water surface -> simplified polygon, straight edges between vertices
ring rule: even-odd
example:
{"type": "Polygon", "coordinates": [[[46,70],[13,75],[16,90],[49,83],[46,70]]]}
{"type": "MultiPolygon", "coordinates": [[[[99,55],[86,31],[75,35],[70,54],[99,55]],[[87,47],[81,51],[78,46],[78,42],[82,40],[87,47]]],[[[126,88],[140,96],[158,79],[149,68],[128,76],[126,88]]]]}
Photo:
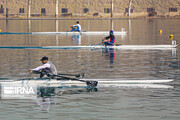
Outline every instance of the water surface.
{"type": "MultiPolygon", "coordinates": [[[[40,58],[44,56],[48,56],[51,62],[55,64],[59,73],[85,73],[85,78],[102,79],[108,78],[113,79],[174,79],[174,82],[166,84],[170,88],[127,87],[105,87],[101,86],[96,89],[98,90],[91,90],[84,88],[37,88],[42,94],[38,96],[38,100],[0,100],[0,119],[16,119],[20,120],[29,119],[39,119],[86,120],[94,119],[99,120],[117,120],[121,119],[130,120],[138,120],[143,118],[143,120],[150,120],[154,119],[159,120],[180,120],[180,85],[180,74],[179,70],[180,66],[180,58],[179,45],[176,50],[123,50],[113,49],[109,50],[103,49],[59,49],[55,50],[33,49],[0,49],[0,77],[7,78],[37,77],[37,75],[31,75],[28,73],[28,69],[41,65],[40,58]]],[[[170,33],[174,35],[174,39],[179,43],[180,34],[180,23],[178,19],[149,19],[139,20],[141,19],[127,20],[113,20],[113,30],[118,31],[124,28],[127,32],[127,36],[116,36],[116,44],[135,45],[151,45],[171,44],[169,37],[170,33]],[[161,28],[163,30],[162,34],[158,33],[161,28]]],[[[0,46],[65,46],[98,44],[104,36],[86,36],[46,35],[0,35],[0,46]]],[[[32,21],[24,20],[1,20],[0,22],[1,30],[9,32],[37,32],[66,31],[70,29],[69,25],[73,24],[77,21],[69,20],[30,20],[32,21]]],[[[85,31],[107,31],[111,29],[111,20],[86,20],[80,22],[85,31]]]]}

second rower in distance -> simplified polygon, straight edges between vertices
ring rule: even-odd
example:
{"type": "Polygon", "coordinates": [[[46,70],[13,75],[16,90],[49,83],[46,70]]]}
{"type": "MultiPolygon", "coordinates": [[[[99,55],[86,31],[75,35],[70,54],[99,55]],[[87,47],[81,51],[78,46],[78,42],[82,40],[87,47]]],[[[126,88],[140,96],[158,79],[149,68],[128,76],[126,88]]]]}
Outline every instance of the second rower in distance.
{"type": "Polygon", "coordinates": [[[102,39],[102,44],[107,45],[114,45],[115,42],[115,38],[113,30],[110,30],[109,35],[110,36],[104,37],[103,41],[102,39]],[[105,40],[107,40],[110,39],[110,41],[106,41],[105,43],[105,40]]]}
{"type": "Polygon", "coordinates": [[[76,25],[73,25],[69,26],[73,29],[69,32],[81,32],[81,25],[79,24],[79,20],[78,22],[77,20],[76,25]]]}

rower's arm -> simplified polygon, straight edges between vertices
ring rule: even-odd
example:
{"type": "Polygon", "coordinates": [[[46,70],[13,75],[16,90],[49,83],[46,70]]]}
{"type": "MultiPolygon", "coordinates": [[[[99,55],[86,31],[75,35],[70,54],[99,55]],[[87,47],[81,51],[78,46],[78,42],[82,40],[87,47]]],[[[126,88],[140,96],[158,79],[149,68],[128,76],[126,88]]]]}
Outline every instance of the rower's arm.
{"type": "Polygon", "coordinates": [[[107,40],[111,37],[109,36],[108,36],[103,39],[107,40]]]}
{"type": "Polygon", "coordinates": [[[32,71],[38,71],[46,68],[50,68],[50,64],[43,64],[43,65],[36,68],[32,69],[32,71]]]}

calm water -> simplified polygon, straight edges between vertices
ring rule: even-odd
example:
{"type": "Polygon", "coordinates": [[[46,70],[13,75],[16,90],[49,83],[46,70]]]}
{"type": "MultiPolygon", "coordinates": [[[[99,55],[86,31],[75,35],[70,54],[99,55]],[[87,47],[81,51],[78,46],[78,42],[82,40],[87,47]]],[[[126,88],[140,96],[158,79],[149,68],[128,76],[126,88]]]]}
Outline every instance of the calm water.
{"type": "MultiPolygon", "coordinates": [[[[0,99],[0,119],[7,120],[41,119],[64,120],[141,120],[139,119],[148,120],[180,120],[180,51],[179,53],[180,46],[175,50],[126,50],[82,49],[70,50],[66,49],[56,50],[26,49],[0,49],[0,77],[17,78],[30,77],[34,77],[38,75],[31,75],[28,73],[28,69],[41,65],[39,59],[43,56],[48,56],[51,62],[55,64],[59,73],[85,73],[85,78],[91,78],[104,79],[104,78],[115,79],[175,79],[172,83],[165,84],[170,88],[157,88],[132,86],[120,87],[116,87],[112,86],[108,87],[101,86],[94,90],[90,91],[85,88],[37,88],[41,93],[37,100],[8,100],[0,99]]],[[[169,35],[173,34],[176,41],[180,44],[180,23],[179,19],[157,19],[153,20],[145,19],[136,19],[132,20],[90,20],[80,21],[82,28],[86,31],[105,31],[111,29],[111,24],[113,21],[113,29],[117,31],[124,27],[128,34],[124,36],[116,36],[116,43],[129,45],[132,44],[136,45],[153,44],[170,44],[169,35]],[[163,30],[162,34],[158,33],[161,28],[163,30]]],[[[49,35],[0,35],[0,46],[55,46],[78,45],[83,45],[98,44],[104,36],[83,36],[49,35]]],[[[77,21],[69,20],[61,20],[57,21],[53,20],[34,20],[30,21],[26,20],[10,20],[6,21],[0,20],[0,28],[2,31],[15,32],[65,31],[70,30],[68,26],[75,23],[77,21]]]]}

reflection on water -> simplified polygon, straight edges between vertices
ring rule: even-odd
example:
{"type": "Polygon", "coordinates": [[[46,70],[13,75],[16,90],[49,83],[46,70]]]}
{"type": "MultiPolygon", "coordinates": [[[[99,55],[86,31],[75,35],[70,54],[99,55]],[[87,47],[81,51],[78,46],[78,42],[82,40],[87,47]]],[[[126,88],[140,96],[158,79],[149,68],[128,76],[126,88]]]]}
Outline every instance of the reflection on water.
{"type": "Polygon", "coordinates": [[[72,35],[72,40],[74,45],[81,45],[81,35],[72,35]]]}
{"type": "Polygon", "coordinates": [[[38,88],[37,92],[38,91],[37,95],[38,95],[36,102],[37,106],[38,104],[38,108],[36,108],[36,110],[43,111],[49,111],[52,105],[56,105],[58,103],[55,103],[55,99],[59,96],[68,95],[76,94],[80,94],[90,92],[96,92],[99,90],[96,88],[83,88],[79,87],[75,88],[71,87],[38,87],[38,88]]]}
{"type": "Polygon", "coordinates": [[[37,105],[39,105],[39,110],[42,111],[49,111],[50,110],[50,106],[56,104],[51,101],[53,101],[52,98],[39,98],[41,99],[37,99],[37,105]]]}
{"type": "Polygon", "coordinates": [[[110,63],[113,64],[114,62],[115,56],[115,52],[114,48],[105,49],[107,48],[103,49],[102,50],[102,57],[103,55],[105,59],[109,59],[110,63]]]}
{"type": "Polygon", "coordinates": [[[160,51],[162,50],[135,50],[101,49],[91,49],[93,50],[87,49],[56,50],[30,49],[13,49],[15,50],[7,49],[0,49],[1,52],[0,57],[0,76],[9,78],[18,77],[38,77],[37,75],[33,75],[28,73],[28,69],[41,65],[39,59],[43,56],[48,56],[51,62],[54,63],[59,73],[85,73],[85,78],[99,78],[103,79],[105,74],[107,78],[113,78],[121,79],[125,78],[130,79],[136,78],[143,79],[155,79],[159,78],[160,79],[173,78],[178,75],[178,70],[169,66],[175,66],[179,67],[179,59],[177,53],[177,57],[172,56],[172,51],[170,50],[160,51]],[[113,71],[110,75],[109,71],[113,71]],[[172,72],[174,74],[168,74],[172,72]]]}
{"type": "Polygon", "coordinates": [[[61,86],[57,87],[38,87],[38,94],[37,92],[38,97],[43,97],[41,98],[55,96],[60,96],[64,94],[79,94],[87,92],[97,92],[98,90],[98,88],[90,87],[79,87],[81,86],[77,87],[66,87],[61,86]]]}

